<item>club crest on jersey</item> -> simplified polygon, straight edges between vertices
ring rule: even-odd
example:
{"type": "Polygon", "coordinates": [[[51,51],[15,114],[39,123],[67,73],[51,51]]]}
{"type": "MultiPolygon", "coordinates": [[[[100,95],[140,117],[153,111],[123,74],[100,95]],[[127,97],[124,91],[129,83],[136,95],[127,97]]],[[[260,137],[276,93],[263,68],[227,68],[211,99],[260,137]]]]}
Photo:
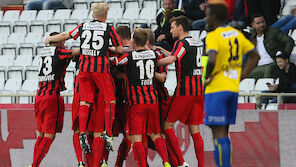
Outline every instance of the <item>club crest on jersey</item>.
{"type": "Polygon", "coordinates": [[[106,31],[107,27],[107,24],[99,22],[88,22],[84,24],[83,23],[83,28],[81,29],[86,30],[97,30],[106,31]]]}
{"type": "Polygon", "coordinates": [[[238,36],[238,32],[235,30],[230,30],[232,31],[228,31],[224,32],[221,34],[223,38],[230,38],[234,36],[238,36]]]}

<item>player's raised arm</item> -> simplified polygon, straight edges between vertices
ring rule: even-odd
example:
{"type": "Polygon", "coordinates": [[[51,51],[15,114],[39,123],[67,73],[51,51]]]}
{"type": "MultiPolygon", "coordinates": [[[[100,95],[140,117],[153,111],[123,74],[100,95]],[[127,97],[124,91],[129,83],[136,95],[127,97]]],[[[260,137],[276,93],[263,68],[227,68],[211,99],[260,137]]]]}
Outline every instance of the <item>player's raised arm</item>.
{"type": "Polygon", "coordinates": [[[242,72],[241,79],[239,80],[242,80],[246,78],[252,70],[256,67],[258,62],[260,58],[260,57],[257,51],[256,50],[252,50],[252,51],[248,53],[248,60],[245,67],[242,72]]]}
{"type": "Polygon", "coordinates": [[[57,42],[67,40],[71,38],[71,37],[68,32],[64,32],[62,33],[61,33],[57,35],[53,36],[49,36],[45,39],[45,43],[46,45],[50,43],[51,42],[57,42]]]}

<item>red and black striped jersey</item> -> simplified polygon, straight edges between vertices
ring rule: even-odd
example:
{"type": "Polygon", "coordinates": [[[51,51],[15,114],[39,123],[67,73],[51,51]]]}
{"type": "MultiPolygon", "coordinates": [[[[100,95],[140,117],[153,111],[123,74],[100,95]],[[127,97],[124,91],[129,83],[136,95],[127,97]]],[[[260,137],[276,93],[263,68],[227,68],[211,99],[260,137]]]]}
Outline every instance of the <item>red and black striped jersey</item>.
{"type": "MultiPolygon", "coordinates": [[[[165,84],[157,81],[156,82],[156,89],[158,93],[159,102],[164,101],[162,100],[166,101],[169,97],[167,89],[164,85],[165,84]]],[[[157,67],[157,72],[161,73],[163,72],[167,73],[167,66],[160,66],[162,67],[157,67]]],[[[163,58],[166,56],[158,49],[155,50],[155,51],[158,55],[158,60],[163,58]]]]}
{"type": "Polygon", "coordinates": [[[44,47],[41,51],[39,61],[39,72],[38,77],[39,83],[39,87],[37,91],[37,96],[53,95],[57,95],[62,91],[66,89],[65,87],[64,76],[65,78],[66,69],[70,62],[70,60],[73,56],[72,55],[72,50],[67,50],[61,47],[44,47]]]}
{"type": "Polygon", "coordinates": [[[158,102],[157,92],[155,88],[155,79],[156,63],[158,58],[158,54],[154,51],[150,50],[140,50],[129,52],[118,57],[117,64],[126,66],[126,74],[127,96],[130,105],[137,104],[154,104],[158,102]]]}
{"type": "Polygon", "coordinates": [[[183,39],[179,40],[175,42],[173,50],[172,49],[171,55],[176,57],[178,59],[175,63],[176,70],[177,86],[175,91],[175,95],[182,95],[180,96],[189,95],[203,95],[204,91],[203,90],[202,75],[202,71],[201,56],[197,51],[199,44],[196,40],[191,37],[186,37],[183,39]]]}
{"type": "Polygon", "coordinates": [[[111,40],[113,46],[120,46],[121,44],[117,33],[114,28],[105,23],[101,22],[97,20],[92,21],[80,24],[76,28],[69,32],[69,35],[74,39],[80,38],[80,68],[79,66],[80,71],[90,72],[94,72],[109,73],[110,71],[110,67],[108,59],[108,55],[109,41],[111,40]]]}
{"type": "Polygon", "coordinates": [[[79,84],[78,79],[79,69],[79,65],[80,61],[79,60],[75,62],[75,71],[74,86],[74,93],[79,92],[79,84]]]}

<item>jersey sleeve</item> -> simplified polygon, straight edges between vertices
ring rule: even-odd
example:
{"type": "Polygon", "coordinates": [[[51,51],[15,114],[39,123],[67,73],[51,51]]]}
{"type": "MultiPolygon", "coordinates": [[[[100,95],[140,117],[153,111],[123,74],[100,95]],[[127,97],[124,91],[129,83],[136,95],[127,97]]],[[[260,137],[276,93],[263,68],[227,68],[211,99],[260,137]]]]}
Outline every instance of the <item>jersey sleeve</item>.
{"type": "Polygon", "coordinates": [[[206,44],[206,53],[208,53],[212,51],[216,52],[217,54],[218,50],[219,46],[218,47],[217,37],[216,37],[214,32],[210,32],[210,34],[209,32],[206,38],[206,42],[205,40],[206,44]]]}
{"type": "Polygon", "coordinates": [[[242,54],[245,55],[254,50],[255,48],[254,44],[250,43],[252,42],[250,41],[246,38],[243,36],[242,35],[243,43],[242,50],[242,54]]]}
{"type": "Polygon", "coordinates": [[[80,27],[83,25],[81,24],[79,25],[71,31],[70,30],[69,34],[71,37],[72,38],[75,40],[78,38],[80,29],[80,27]]]}
{"type": "Polygon", "coordinates": [[[182,41],[180,40],[179,40],[175,42],[173,49],[171,53],[171,55],[176,57],[178,58],[182,58],[186,53],[186,49],[185,49],[182,41]]]}
{"type": "MultiPolygon", "coordinates": [[[[157,61],[158,61],[163,58],[165,58],[165,55],[159,50],[157,50],[155,51],[158,56],[157,61]]],[[[167,74],[167,66],[162,66],[157,68],[157,72],[162,73],[162,72],[166,72],[167,74]]]]}
{"type": "Polygon", "coordinates": [[[117,65],[127,65],[128,61],[128,59],[129,53],[124,53],[126,54],[120,55],[121,56],[117,57],[117,62],[118,60],[117,65]]]}
{"type": "Polygon", "coordinates": [[[63,60],[64,59],[69,59],[73,57],[72,52],[74,50],[69,50],[62,48],[57,48],[58,52],[58,55],[59,59],[63,60]]]}
{"type": "Polygon", "coordinates": [[[113,45],[113,46],[117,47],[115,46],[121,46],[122,45],[119,37],[113,26],[111,26],[110,29],[111,29],[110,32],[111,41],[113,45]]]}

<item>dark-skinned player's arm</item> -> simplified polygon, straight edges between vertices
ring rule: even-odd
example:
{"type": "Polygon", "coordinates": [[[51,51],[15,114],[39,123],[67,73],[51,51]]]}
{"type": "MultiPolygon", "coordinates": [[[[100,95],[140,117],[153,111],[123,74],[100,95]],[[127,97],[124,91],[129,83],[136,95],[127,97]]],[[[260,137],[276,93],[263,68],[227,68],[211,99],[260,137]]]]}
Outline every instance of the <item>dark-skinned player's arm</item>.
{"type": "Polygon", "coordinates": [[[242,80],[246,78],[252,70],[256,67],[258,62],[260,58],[260,57],[258,53],[254,48],[253,50],[246,54],[248,55],[248,60],[245,66],[245,67],[242,72],[240,80],[242,80]]]}
{"type": "Polygon", "coordinates": [[[206,70],[205,83],[204,82],[205,86],[209,84],[214,76],[216,74],[212,75],[212,72],[215,66],[217,52],[213,50],[211,51],[210,51],[207,53],[208,57],[208,61],[206,70]]]}

